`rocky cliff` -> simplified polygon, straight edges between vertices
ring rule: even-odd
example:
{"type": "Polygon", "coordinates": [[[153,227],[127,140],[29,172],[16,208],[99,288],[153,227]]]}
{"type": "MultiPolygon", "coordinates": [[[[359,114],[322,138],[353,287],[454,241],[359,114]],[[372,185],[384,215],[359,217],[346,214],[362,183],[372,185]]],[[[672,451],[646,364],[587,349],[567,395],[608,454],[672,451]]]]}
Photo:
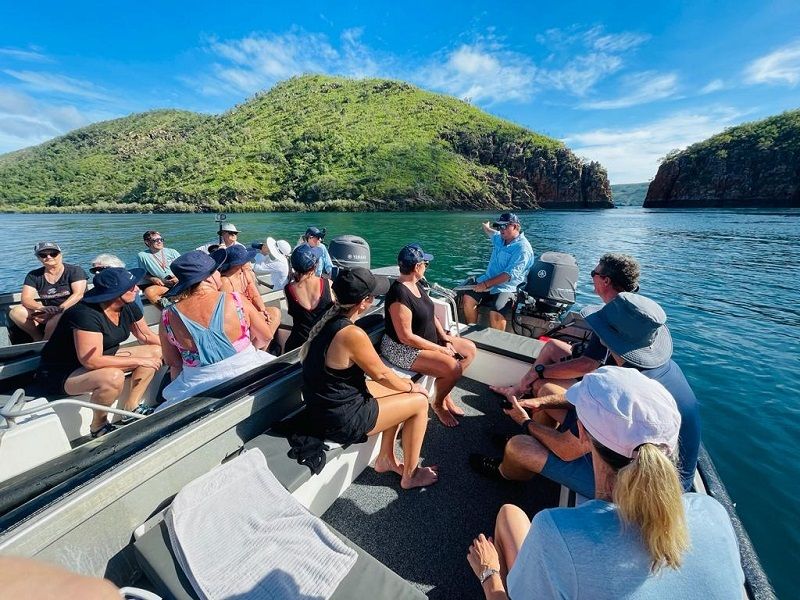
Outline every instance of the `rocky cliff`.
{"type": "Polygon", "coordinates": [[[731,128],[720,134],[666,157],[649,187],[644,204],[644,208],[671,207],[800,207],[800,109],[755,122],[731,128]]]}
{"type": "Polygon", "coordinates": [[[290,79],[217,117],[180,111],[156,111],[92,125],[32,148],[0,156],[0,210],[159,212],[309,210],[524,209],[543,207],[613,207],[607,173],[599,163],[581,161],[561,142],[499,119],[455,98],[428,92],[403,82],[373,79],[356,80],[321,76],[307,76],[290,79]]]}

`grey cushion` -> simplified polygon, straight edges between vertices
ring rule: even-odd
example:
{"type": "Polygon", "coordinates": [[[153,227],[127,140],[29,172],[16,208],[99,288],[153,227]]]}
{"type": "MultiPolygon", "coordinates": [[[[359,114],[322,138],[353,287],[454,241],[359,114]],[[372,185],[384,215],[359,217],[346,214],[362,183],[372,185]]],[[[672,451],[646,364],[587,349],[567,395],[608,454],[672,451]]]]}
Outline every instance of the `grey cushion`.
{"type": "MultiPolygon", "coordinates": [[[[425,599],[425,595],[349,540],[331,528],[333,532],[358,553],[357,561],[331,597],[331,600],[351,600],[366,598],[381,600],[406,599],[425,599]]],[[[166,599],[173,598],[177,600],[198,600],[191,585],[179,568],[170,544],[166,523],[162,520],[134,542],[134,551],[141,568],[158,593],[166,599]]]]}
{"type": "MultiPolygon", "coordinates": [[[[252,439],[244,445],[244,449],[258,448],[265,456],[270,470],[284,487],[291,493],[295,491],[312,476],[311,470],[307,467],[298,463],[295,459],[289,458],[287,454],[290,449],[290,445],[285,437],[275,433],[268,432],[252,439]]],[[[326,452],[326,457],[328,461],[342,453],[342,447],[336,447],[326,452]]]]}
{"type": "Polygon", "coordinates": [[[483,326],[472,326],[462,332],[462,336],[474,342],[478,348],[486,350],[525,362],[533,362],[538,355],[545,343],[535,339],[529,338],[483,326]]]}

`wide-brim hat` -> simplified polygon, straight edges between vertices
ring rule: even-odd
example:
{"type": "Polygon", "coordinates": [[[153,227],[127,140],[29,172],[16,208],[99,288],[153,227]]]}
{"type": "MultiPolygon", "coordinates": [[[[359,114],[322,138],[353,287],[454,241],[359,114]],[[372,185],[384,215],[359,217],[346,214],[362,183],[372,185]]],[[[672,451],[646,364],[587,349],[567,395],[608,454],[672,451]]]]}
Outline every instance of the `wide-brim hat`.
{"type": "Polygon", "coordinates": [[[136,268],[128,270],[120,267],[108,267],[97,273],[93,279],[93,287],[84,293],[83,300],[88,303],[99,303],[109,301],[118,298],[128,291],[139,282],[146,272],[145,270],[136,268]]]}
{"type": "Polygon", "coordinates": [[[270,257],[274,260],[282,260],[288,258],[291,254],[291,246],[284,240],[278,241],[271,237],[267,237],[266,244],[270,257]]]}
{"type": "Polygon", "coordinates": [[[336,296],[337,302],[344,305],[356,304],[368,296],[381,296],[386,294],[391,286],[388,277],[374,275],[370,270],[362,267],[356,267],[352,269],[340,271],[332,285],[333,291],[336,296]]]}
{"type": "Polygon", "coordinates": [[[230,268],[248,263],[259,253],[254,249],[248,249],[240,244],[236,244],[228,248],[221,248],[211,253],[211,257],[215,260],[223,259],[219,266],[219,270],[223,272],[230,268]]]}
{"type": "Polygon", "coordinates": [[[230,223],[225,223],[220,226],[218,233],[226,232],[233,233],[241,233],[236,227],[234,224],[230,223]]]}
{"type": "Polygon", "coordinates": [[[658,303],[644,296],[623,291],[600,309],[585,316],[586,321],[607,348],[633,366],[646,369],[659,367],[667,363],[672,356],[673,346],[671,335],[666,325],[666,314],[658,303]]]}
{"type": "Polygon", "coordinates": [[[170,265],[170,269],[179,281],[163,295],[167,297],[173,297],[195,284],[206,279],[214,273],[225,260],[227,253],[226,249],[222,248],[214,252],[213,256],[197,250],[188,252],[175,259],[170,265]]]}

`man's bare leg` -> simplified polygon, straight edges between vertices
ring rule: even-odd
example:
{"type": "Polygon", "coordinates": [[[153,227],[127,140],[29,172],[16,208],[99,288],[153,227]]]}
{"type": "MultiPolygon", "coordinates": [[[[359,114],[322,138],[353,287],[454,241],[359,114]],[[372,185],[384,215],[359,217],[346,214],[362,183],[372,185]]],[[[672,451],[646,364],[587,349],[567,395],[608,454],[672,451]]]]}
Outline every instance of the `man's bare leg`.
{"type": "Polygon", "coordinates": [[[476,300],[471,295],[464,295],[462,298],[462,307],[467,325],[471,325],[476,324],[478,320],[478,305],[476,300]]]}
{"type": "Polygon", "coordinates": [[[502,314],[492,310],[489,314],[490,327],[498,330],[505,331],[507,324],[507,320],[502,314]]]}
{"type": "Polygon", "coordinates": [[[517,435],[510,439],[505,447],[503,460],[500,466],[500,472],[506,479],[518,481],[528,481],[535,475],[541,472],[550,452],[537,440],[529,435],[517,435]]]}

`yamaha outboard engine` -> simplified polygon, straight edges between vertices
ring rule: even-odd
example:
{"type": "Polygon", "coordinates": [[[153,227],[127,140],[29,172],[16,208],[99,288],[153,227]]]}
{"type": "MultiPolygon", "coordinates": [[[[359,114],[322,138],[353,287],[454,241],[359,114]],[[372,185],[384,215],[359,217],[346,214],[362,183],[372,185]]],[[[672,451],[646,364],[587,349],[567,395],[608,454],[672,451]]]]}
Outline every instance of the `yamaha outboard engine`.
{"type": "Polygon", "coordinates": [[[341,235],[332,239],[328,247],[328,250],[334,267],[333,278],[338,273],[338,269],[350,269],[356,267],[371,268],[370,248],[367,242],[363,238],[352,235],[341,235]]]}
{"type": "Polygon", "coordinates": [[[564,253],[548,252],[541,255],[530,269],[524,288],[519,292],[517,309],[513,323],[515,332],[537,337],[558,324],[561,314],[575,302],[578,277],[578,267],[574,256],[564,253]]]}

